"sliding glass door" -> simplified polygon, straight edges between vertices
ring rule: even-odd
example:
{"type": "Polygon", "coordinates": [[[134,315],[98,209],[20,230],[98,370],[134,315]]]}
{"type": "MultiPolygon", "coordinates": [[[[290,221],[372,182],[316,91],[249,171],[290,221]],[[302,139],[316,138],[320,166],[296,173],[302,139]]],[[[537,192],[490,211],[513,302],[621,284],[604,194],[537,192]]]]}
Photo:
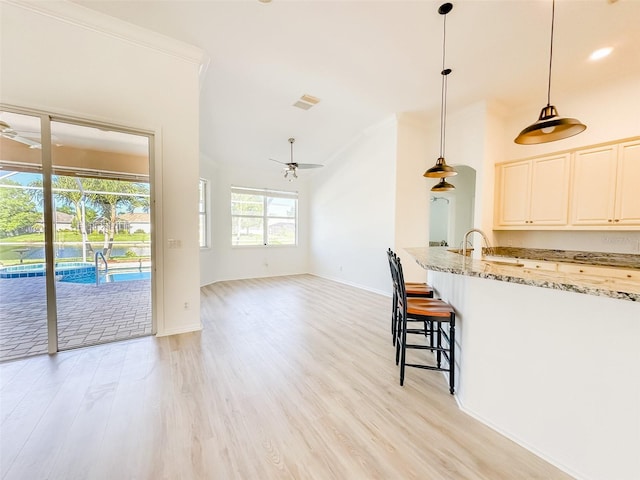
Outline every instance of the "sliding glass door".
{"type": "MultiPolygon", "coordinates": [[[[150,182],[150,136],[95,125],[74,123],[46,116],[32,117],[3,112],[0,118],[16,132],[24,131],[26,136],[18,138],[10,132],[2,137],[0,193],[11,194],[15,207],[28,213],[18,226],[6,221],[6,229],[0,233],[0,277],[0,329],[0,360],[126,339],[153,333],[152,306],[152,208],[150,182]],[[36,140],[34,134],[27,136],[39,123],[47,134],[36,140]],[[31,126],[19,116],[32,119],[31,126]],[[22,129],[16,131],[10,121],[22,129]]],[[[3,208],[0,212],[3,218],[19,218],[12,212],[3,208]]]]}
{"type": "Polygon", "coordinates": [[[6,112],[0,112],[0,360],[8,359],[48,352],[46,260],[44,225],[42,139],[41,141],[41,122],[39,117],[6,112]]]}

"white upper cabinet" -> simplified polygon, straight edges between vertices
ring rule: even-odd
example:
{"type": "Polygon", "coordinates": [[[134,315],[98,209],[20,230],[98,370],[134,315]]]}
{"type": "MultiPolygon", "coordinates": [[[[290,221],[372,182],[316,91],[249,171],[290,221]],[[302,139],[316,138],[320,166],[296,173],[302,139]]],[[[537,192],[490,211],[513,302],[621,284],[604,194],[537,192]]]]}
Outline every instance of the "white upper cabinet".
{"type": "Polygon", "coordinates": [[[495,220],[496,228],[506,228],[566,226],[568,218],[568,213],[570,158],[569,154],[556,154],[535,159],[498,165],[496,170],[497,180],[497,199],[495,220]]]}
{"type": "Polygon", "coordinates": [[[494,229],[499,230],[603,230],[612,229],[640,230],[640,138],[631,140],[591,147],[535,158],[504,163],[496,165],[496,197],[494,219],[494,229]]]}
{"type": "Polygon", "coordinates": [[[498,200],[496,212],[496,224],[505,226],[514,225],[524,225],[528,223],[529,212],[530,184],[531,162],[520,162],[504,165],[499,165],[496,171],[498,200]]]}
{"type": "Polygon", "coordinates": [[[617,220],[620,225],[640,225],[640,140],[629,142],[619,145],[618,158],[618,168],[615,211],[614,220],[617,220]]]}
{"type": "Polygon", "coordinates": [[[572,225],[605,225],[613,222],[616,183],[617,145],[610,145],[576,152],[573,161],[572,210],[572,225]]]}
{"type": "Polygon", "coordinates": [[[575,152],[573,160],[572,207],[571,224],[578,226],[640,226],[640,140],[583,150],[575,152]]]}

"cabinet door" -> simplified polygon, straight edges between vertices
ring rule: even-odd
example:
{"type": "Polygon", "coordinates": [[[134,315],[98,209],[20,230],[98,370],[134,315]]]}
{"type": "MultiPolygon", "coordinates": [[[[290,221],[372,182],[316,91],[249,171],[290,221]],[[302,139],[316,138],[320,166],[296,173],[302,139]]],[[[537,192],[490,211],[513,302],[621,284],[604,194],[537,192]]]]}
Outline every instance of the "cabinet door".
{"type": "Polygon", "coordinates": [[[498,224],[503,226],[514,225],[528,225],[529,215],[530,182],[531,168],[531,161],[503,165],[499,166],[499,186],[498,195],[499,199],[498,208],[498,224]]]}
{"type": "Polygon", "coordinates": [[[568,220],[569,176],[570,158],[569,154],[563,154],[533,160],[532,167],[529,225],[566,225],[568,220]]]}
{"type": "Polygon", "coordinates": [[[640,141],[635,141],[619,145],[618,158],[616,201],[614,220],[614,224],[625,225],[640,225],[640,141]]]}
{"type": "Polygon", "coordinates": [[[613,145],[575,152],[573,162],[572,209],[572,224],[577,225],[613,225],[616,181],[617,147],[613,145]]]}

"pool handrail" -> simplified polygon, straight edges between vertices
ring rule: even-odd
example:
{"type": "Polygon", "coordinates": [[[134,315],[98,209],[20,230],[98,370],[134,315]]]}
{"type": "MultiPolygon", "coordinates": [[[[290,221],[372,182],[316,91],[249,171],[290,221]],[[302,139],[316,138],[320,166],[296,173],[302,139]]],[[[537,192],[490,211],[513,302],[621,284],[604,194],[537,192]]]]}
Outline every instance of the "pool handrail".
{"type": "Polygon", "coordinates": [[[100,278],[98,264],[98,257],[102,257],[102,259],[105,265],[105,273],[109,272],[108,271],[108,264],[104,255],[101,251],[97,251],[95,254],[95,268],[96,282],[96,286],[99,286],[99,280],[100,278]]]}

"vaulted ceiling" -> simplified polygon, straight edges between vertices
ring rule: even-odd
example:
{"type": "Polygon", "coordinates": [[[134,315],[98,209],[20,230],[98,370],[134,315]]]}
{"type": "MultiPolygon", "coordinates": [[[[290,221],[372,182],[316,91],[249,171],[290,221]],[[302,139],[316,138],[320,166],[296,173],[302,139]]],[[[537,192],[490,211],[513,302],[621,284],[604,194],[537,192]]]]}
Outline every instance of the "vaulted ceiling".
{"type": "MultiPolygon", "coordinates": [[[[119,1],[75,0],[81,5],[202,48],[211,59],[201,89],[200,148],[205,158],[222,163],[272,168],[269,157],[289,161],[288,137],[296,137],[295,158],[299,162],[323,163],[363,130],[396,113],[408,112],[434,119],[439,113],[442,58],[443,17],[436,12],[442,2],[393,0],[381,1],[274,1],[265,4],[257,0],[207,1],[172,0],[164,1],[119,1]],[[319,103],[307,111],[292,106],[304,93],[321,99],[319,103]]],[[[531,121],[535,120],[540,108],[546,104],[551,16],[551,0],[459,0],[447,18],[447,67],[454,69],[448,80],[448,105],[450,110],[484,99],[496,101],[510,109],[532,104],[531,121]]],[[[553,65],[552,96],[568,95],[572,90],[592,88],[622,76],[640,74],[640,0],[557,0],[553,65]],[[595,49],[614,46],[613,54],[597,63],[587,58],[595,49]]]]}

